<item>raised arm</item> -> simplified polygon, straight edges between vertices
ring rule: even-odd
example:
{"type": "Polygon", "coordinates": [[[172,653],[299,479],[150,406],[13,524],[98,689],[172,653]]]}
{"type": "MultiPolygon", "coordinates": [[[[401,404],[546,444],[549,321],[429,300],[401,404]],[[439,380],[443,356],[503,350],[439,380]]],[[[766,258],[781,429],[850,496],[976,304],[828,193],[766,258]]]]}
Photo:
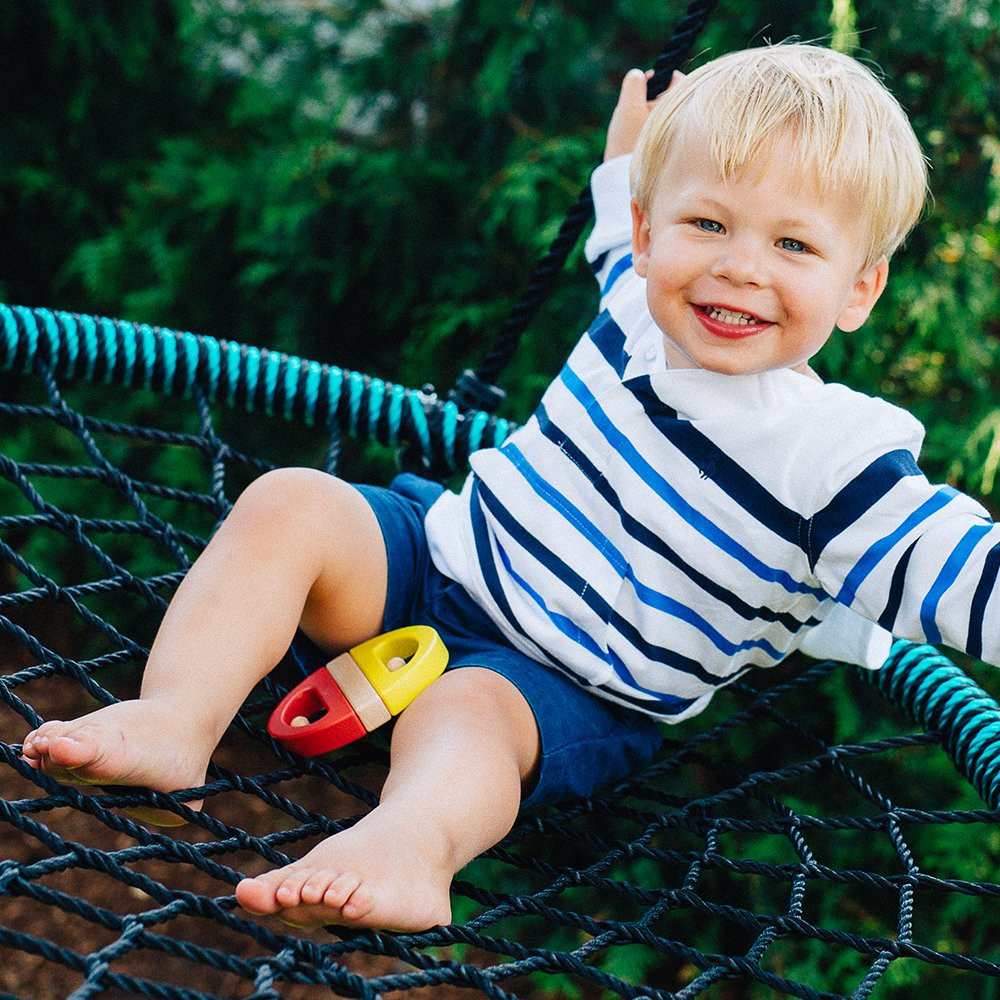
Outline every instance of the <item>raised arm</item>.
{"type": "Polygon", "coordinates": [[[629,185],[629,157],[654,103],[646,99],[647,82],[651,72],[632,68],[623,79],[618,99],[609,123],[602,165],[597,168],[591,181],[595,207],[595,225],[586,245],[586,252],[603,294],[608,290],[610,281],[628,265],[626,259],[631,251],[632,228],[629,185]]]}

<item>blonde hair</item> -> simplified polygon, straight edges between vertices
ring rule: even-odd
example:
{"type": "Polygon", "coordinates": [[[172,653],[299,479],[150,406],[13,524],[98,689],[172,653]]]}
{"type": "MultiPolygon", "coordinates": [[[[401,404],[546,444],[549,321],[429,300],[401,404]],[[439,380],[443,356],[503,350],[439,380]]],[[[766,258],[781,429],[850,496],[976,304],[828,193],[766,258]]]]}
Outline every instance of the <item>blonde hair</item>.
{"type": "Polygon", "coordinates": [[[632,163],[632,194],[641,210],[650,209],[664,164],[687,129],[694,127],[708,134],[712,159],[723,179],[734,179],[762,153],[771,153],[776,142],[789,139],[801,159],[803,171],[813,170],[822,191],[848,191],[855,195],[871,231],[864,271],[882,256],[890,257],[918,220],[927,192],[927,165],[917,140],[900,104],[870,70],[851,57],[815,45],[784,43],[730,53],[703,65],[672,86],[657,103],[640,136],[632,163]]]}

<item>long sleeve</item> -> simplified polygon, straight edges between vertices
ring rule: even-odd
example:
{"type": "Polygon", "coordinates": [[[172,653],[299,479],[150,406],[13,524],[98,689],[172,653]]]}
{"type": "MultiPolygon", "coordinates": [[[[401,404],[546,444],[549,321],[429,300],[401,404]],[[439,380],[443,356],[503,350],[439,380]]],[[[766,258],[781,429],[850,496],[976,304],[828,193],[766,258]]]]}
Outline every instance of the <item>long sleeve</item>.
{"type": "Polygon", "coordinates": [[[600,288],[603,299],[622,275],[631,270],[632,225],[629,186],[629,168],[631,157],[622,155],[598,166],[590,179],[595,211],[595,224],[585,244],[585,253],[600,288]]]}
{"type": "Polygon", "coordinates": [[[931,484],[916,465],[915,449],[901,420],[895,447],[884,446],[881,452],[843,477],[845,485],[810,520],[810,557],[818,577],[839,604],[853,608],[899,637],[949,646],[994,663],[1000,663],[1000,580],[1000,528],[978,502],[948,486],[931,484]]]}

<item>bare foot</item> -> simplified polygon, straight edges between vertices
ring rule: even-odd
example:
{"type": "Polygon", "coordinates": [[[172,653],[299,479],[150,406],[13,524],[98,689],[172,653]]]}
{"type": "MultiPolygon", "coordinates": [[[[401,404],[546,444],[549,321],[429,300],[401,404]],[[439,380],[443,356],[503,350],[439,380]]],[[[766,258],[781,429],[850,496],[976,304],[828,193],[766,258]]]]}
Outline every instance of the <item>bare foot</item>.
{"type": "Polygon", "coordinates": [[[379,807],[351,828],[322,841],[302,858],[285,867],[239,882],[235,896],[242,907],[257,915],[276,914],[289,925],[308,928],[334,924],[382,930],[418,931],[451,921],[450,886],[454,871],[446,864],[436,864],[425,851],[426,845],[414,840],[412,831],[394,829],[392,821],[385,820],[379,807]]]}
{"type": "MultiPolygon", "coordinates": [[[[47,722],[26,736],[23,743],[23,758],[32,766],[58,779],[89,783],[121,784],[168,792],[204,784],[209,756],[215,746],[200,746],[178,723],[176,709],[154,700],[132,700],[106,706],[76,720],[47,722]]],[[[199,808],[201,803],[186,803],[192,808],[199,808]]]]}

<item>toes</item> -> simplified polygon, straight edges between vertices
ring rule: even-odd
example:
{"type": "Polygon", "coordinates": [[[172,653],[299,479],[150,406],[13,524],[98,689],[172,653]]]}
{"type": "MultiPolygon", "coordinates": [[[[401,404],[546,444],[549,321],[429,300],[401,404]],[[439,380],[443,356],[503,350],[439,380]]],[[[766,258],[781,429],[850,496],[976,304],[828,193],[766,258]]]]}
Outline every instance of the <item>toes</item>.
{"type": "Polygon", "coordinates": [[[50,762],[68,769],[76,768],[97,763],[94,746],[89,743],[82,742],[74,736],[66,736],[51,741],[47,749],[47,756],[50,762]]]}
{"type": "Polygon", "coordinates": [[[30,732],[25,739],[25,743],[30,742],[35,745],[47,745],[52,741],[72,731],[72,725],[62,720],[51,720],[42,723],[38,728],[30,732]]]}
{"type": "Polygon", "coordinates": [[[302,903],[309,905],[316,905],[322,900],[330,882],[329,878],[320,874],[314,874],[302,885],[300,895],[302,903]]]}
{"type": "Polygon", "coordinates": [[[339,877],[326,872],[316,872],[311,875],[301,888],[300,897],[302,903],[311,906],[319,904],[324,901],[325,897],[339,877]]]}
{"type": "Polygon", "coordinates": [[[239,884],[236,891],[237,900],[248,912],[273,915],[293,927],[312,928],[332,924],[402,931],[418,931],[452,919],[448,890],[453,872],[422,864],[422,858],[400,858],[394,825],[387,851],[382,849],[378,836],[359,836],[355,827],[318,844],[300,860],[239,884]]]}
{"type": "Polygon", "coordinates": [[[45,739],[32,733],[27,735],[22,744],[22,759],[36,769],[40,767],[46,751],[47,745],[45,739]]]}
{"type": "Polygon", "coordinates": [[[46,723],[26,736],[23,745],[23,750],[26,758],[44,763],[46,765],[53,764],[68,768],[72,768],[92,764],[97,754],[97,744],[85,729],[78,729],[62,722],[55,721],[46,723]]]}
{"type": "Polygon", "coordinates": [[[30,731],[25,737],[22,744],[23,752],[26,758],[39,761],[46,753],[50,742],[51,728],[51,723],[44,723],[40,728],[30,731]]]}
{"type": "Polygon", "coordinates": [[[273,872],[260,877],[243,879],[237,886],[235,892],[237,900],[242,907],[250,912],[257,914],[271,914],[281,908],[275,897],[276,890],[281,883],[273,872]]]}
{"type": "Polygon", "coordinates": [[[370,886],[360,883],[341,906],[341,912],[344,918],[354,923],[360,923],[372,913],[375,905],[375,895],[370,886]]]}
{"type": "MultiPolygon", "coordinates": [[[[273,913],[279,910],[295,911],[294,917],[309,915],[308,923],[316,925],[318,915],[322,914],[325,918],[322,922],[328,922],[350,902],[359,915],[366,915],[371,909],[371,893],[365,891],[360,878],[348,872],[328,872],[288,867],[279,869],[254,878],[245,879],[236,886],[236,901],[246,910],[257,914],[273,913]]],[[[293,918],[293,913],[287,913],[288,918],[293,918]]]]}
{"type": "Polygon", "coordinates": [[[302,902],[302,888],[315,873],[308,870],[286,869],[282,880],[275,890],[275,899],[281,906],[288,907],[296,906],[302,902]]]}
{"type": "Polygon", "coordinates": [[[357,891],[362,884],[360,879],[352,873],[341,873],[335,878],[328,882],[327,888],[317,901],[321,900],[324,905],[332,909],[341,910],[357,891]]]}

